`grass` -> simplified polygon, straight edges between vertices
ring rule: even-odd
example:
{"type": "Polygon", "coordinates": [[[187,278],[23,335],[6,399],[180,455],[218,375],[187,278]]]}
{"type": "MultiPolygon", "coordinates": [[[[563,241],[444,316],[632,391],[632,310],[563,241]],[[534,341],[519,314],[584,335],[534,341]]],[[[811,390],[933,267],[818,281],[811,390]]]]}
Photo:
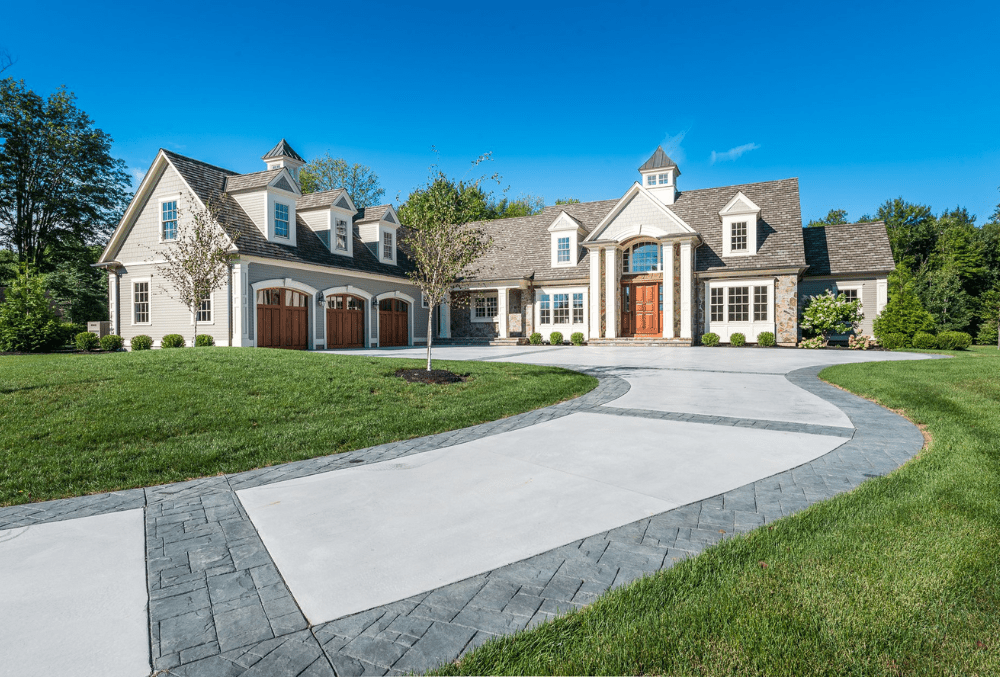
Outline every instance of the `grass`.
{"type": "Polygon", "coordinates": [[[434,366],[472,375],[466,382],[447,385],[410,384],[394,376],[395,369],[422,366],[422,361],[357,356],[319,355],[289,351],[219,348],[107,354],[0,357],[0,506],[171,482],[326,455],[460,428],[538,408],[585,393],[598,383],[593,377],[557,368],[486,362],[436,362],[434,366]]]}
{"type": "Polygon", "coordinates": [[[693,559],[605,595],[590,606],[517,635],[495,639],[439,671],[444,674],[865,675],[1000,675],[1000,352],[981,347],[946,360],[845,365],[825,369],[822,378],[905,413],[930,431],[933,441],[920,455],[887,477],[870,480],[854,490],[748,534],[719,544],[693,559]]]}

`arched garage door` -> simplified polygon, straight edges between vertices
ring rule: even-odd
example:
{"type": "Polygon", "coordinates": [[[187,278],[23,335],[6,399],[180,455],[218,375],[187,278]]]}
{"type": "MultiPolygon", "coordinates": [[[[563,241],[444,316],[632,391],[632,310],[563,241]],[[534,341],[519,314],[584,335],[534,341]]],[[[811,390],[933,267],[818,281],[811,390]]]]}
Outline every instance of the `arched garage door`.
{"type": "Polygon", "coordinates": [[[408,303],[398,299],[384,299],[379,302],[379,347],[392,346],[408,346],[408,303]]]}
{"type": "Polygon", "coordinates": [[[364,315],[365,301],[360,298],[348,295],[334,295],[327,298],[327,348],[364,348],[364,315]]]}
{"type": "Polygon", "coordinates": [[[292,289],[272,288],[257,291],[257,346],[279,348],[304,350],[308,348],[308,295],[292,289]]]}

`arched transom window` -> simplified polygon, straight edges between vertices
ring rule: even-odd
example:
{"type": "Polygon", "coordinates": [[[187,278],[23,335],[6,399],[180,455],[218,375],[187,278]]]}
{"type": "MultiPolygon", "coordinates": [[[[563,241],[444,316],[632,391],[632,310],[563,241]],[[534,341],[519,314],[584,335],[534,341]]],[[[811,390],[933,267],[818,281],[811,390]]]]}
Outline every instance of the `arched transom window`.
{"type": "Polygon", "coordinates": [[[660,244],[653,242],[639,242],[626,249],[623,253],[623,272],[638,273],[660,271],[660,244]]]}

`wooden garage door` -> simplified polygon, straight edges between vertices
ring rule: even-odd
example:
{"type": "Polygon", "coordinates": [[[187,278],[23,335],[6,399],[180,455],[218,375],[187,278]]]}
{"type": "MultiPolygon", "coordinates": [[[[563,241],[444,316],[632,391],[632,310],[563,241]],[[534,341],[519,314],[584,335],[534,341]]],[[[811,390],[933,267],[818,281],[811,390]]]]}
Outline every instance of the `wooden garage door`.
{"type": "Polygon", "coordinates": [[[364,313],[365,301],[357,297],[345,295],[328,296],[327,303],[327,348],[347,348],[364,347],[364,313]]]}
{"type": "Polygon", "coordinates": [[[279,348],[304,350],[308,348],[308,295],[294,290],[271,288],[257,291],[257,346],[279,348]]]}
{"type": "Polygon", "coordinates": [[[392,346],[408,346],[408,303],[397,299],[384,299],[379,302],[379,347],[392,346]]]}

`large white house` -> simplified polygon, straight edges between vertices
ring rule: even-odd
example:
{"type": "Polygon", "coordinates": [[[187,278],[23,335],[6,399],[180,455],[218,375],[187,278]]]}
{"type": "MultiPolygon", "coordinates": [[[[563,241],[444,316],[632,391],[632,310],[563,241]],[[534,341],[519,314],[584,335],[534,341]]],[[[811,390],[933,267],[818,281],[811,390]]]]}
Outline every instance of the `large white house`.
{"type": "Polygon", "coordinates": [[[199,332],[211,334],[218,345],[300,348],[400,346],[426,342],[427,312],[434,312],[435,339],[522,342],[533,332],[582,333],[592,344],[625,342],[692,345],[706,332],[718,333],[724,342],[739,331],[752,343],[761,332],[773,332],[781,345],[795,345],[800,338],[799,317],[805,299],[829,288],[860,299],[866,316],[860,332],[871,334],[871,322],[887,302],[886,278],[894,263],[883,222],[802,229],[797,179],[680,191],[680,168],[659,148],[639,170],[638,180],[618,199],[547,207],[538,215],[483,223],[497,244],[483,259],[477,275],[453,291],[452,303],[430,310],[405,274],[413,267],[399,243],[401,224],[392,204],[357,210],[344,189],[302,195],[297,172],[305,161],[283,140],[263,157],[266,170],[242,175],[166,151],[159,152],[98,263],[108,269],[112,330],[126,338],[145,333],[157,341],[167,333],[190,334],[194,319],[155,272],[163,252],[178,236],[178,223],[211,200],[223,207],[219,219],[236,238],[232,249],[237,255],[226,287],[206,298],[198,314],[199,332]]]}

